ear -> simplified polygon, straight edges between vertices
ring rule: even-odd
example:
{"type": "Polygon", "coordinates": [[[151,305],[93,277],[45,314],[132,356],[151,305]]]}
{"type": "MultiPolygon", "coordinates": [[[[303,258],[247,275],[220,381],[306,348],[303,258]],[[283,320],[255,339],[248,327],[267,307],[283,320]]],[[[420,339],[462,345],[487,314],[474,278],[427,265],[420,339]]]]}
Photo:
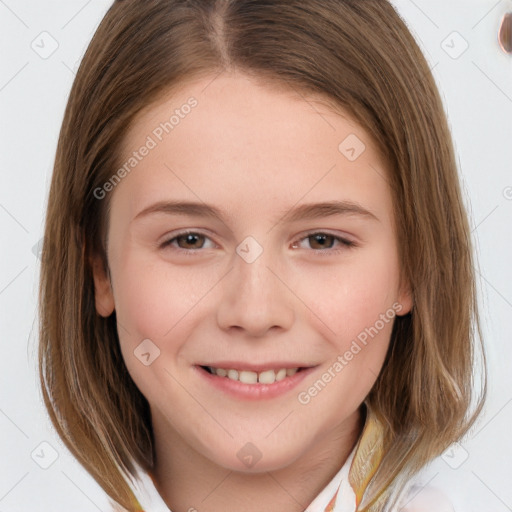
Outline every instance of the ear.
{"type": "Polygon", "coordinates": [[[115,308],[114,298],[110,279],[105,271],[103,261],[100,256],[94,255],[90,260],[93,274],[95,291],[95,306],[98,314],[103,317],[107,317],[111,315],[115,308]]]}
{"type": "Polygon", "coordinates": [[[403,316],[409,313],[413,309],[414,300],[410,285],[407,283],[403,283],[399,290],[397,301],[402,307],[397,315],[398,316],[403,316]]]}

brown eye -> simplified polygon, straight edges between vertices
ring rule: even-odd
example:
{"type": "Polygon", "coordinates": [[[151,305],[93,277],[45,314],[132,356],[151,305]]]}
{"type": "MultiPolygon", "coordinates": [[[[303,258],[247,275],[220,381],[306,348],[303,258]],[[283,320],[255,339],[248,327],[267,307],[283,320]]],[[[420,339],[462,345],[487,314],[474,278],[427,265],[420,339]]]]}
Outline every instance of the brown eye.
{"type": "Polygon", "coordinates": [[[307,235],[303,238],[293,244],[293,248],[308,249],[313,249],[313,252],[320,254],[330,254],[339,252],[356,247],[356,243],[352,241],[332,234],[321,232],[315,232],[307,235]],[[308,247],[302,244],[306,244],[308,247]]]}
{"type": "Polygon", "coordinates": [[[196,232],[188,231],[190,232],[184,232],[173,237],[163,242],[160,246],[161,249],[171,249],[187,251],[191,253],[195,251],[199,252],[200,249],[210,249],[215,246],[206,235],[196,232]]]}
{"type": "Polygon", "coordinates": [[[310,247],[314,249],[319,249],[332,248],[333,245],[336,238],[332,235],[320,233],[318,234],[314,234],[307,237],[310,242],[310,247]]]}
{"type": "Polygon", "coordinates": [[[205,236],[200,234],[194,233],[188,233],[186,234],[180,235],[174,238],[178,241],[178,247],[185,249],[200,249],[204,244],[205,236]]]}

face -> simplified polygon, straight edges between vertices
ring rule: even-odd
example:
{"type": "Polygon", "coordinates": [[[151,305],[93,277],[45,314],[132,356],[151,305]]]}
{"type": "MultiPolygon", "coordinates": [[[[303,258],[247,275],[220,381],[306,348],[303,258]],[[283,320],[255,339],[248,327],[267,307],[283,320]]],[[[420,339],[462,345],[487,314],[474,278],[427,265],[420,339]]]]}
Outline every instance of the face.
{"type": "Polygon", "coordinates": [[[104,188],[111,202],[107,248],[110,280],[95,266],[96,308],[105,317],[115,309],[122,354],[131,377],[150,404],[155,432],[181,441],[197,454],[224,468],[241,471],[267,471],[285,467],[319,448],[328,439],[338,439],[352,423],[383,365],[395,316],[406,314],[411,306],[408,290],[400,287],[397,243],[385,167],[369,136],[350,118],[330,110],[319,98],[259,84],[243,75],[224,75],[191,82],[140,115],[132,126],[123,147],[125,171],[104,188]],[[259,458],[257,464],[249,465],[247,455],[259,458]],[[205,367],[220,369],[212,374],[205,367]]]}

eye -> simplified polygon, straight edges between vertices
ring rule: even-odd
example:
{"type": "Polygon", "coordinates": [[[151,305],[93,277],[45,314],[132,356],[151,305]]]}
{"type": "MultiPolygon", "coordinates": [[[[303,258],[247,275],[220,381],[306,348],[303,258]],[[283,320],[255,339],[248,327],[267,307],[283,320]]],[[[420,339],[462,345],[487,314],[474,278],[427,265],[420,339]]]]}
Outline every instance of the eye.
{"type": "Polygon", "coordinates": [[[213,246],[209,247],[205,247],[205,240],[209,240],[209,237],[203,234],[197,232],[191,231],[180,233],[173,237],[163,242],[160,246],[160,248],[165,248],[171,246],[179,250],[189,251],[192,250],[192,251],[205,248],[212,248],[213,246]],[[175,244],[176,241],[177,247],[175,244]]]}
{"type": "MultiPolygon", "coordinates": [[[[356,243],[345,238],[331,234],[322,232],[314,232],[309,234],[293,244],[292,248],[307,248],[299,245],[305,241],[309,242],[310,248],[315,250],[315,252],[336,253],[356,246],[356,243]],[[337,243],[338,248],[335,248],[337,243]]],[[[212,242],[210,246],[205,246],[205,242],[211,241],[209,237],[201,233],[193,231],[188,231],[179,233],[165,241],[160,246],[161,250],[170,247],[177,250],[190,253],[202,249],[214,248],[215,246],[212,242]]]]}
{"type": "Polygon", "coordinates": [[[305,237],[300,240],[293,245],[294,248],[305,248],[303,247],[299,247],[299,243],[306,241],[308,242],[311,248],[316,250],[316,252],[339,252],[356,246],[355,242],[332,234],[321,232],[313,232],[315,233],[310,233],[305,237]],[[336,244],[338,242],[338,248],[333,248],[336,244]]]}

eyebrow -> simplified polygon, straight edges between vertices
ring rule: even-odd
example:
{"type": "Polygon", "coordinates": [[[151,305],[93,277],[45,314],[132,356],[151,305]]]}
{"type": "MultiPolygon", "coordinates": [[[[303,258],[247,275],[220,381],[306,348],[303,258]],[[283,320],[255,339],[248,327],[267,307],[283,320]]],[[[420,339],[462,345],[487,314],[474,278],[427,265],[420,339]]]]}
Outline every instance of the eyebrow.
{"type": "MultiPolygon", "coordinates": [[[[331,201],[327,202],[304,204],[281,213],[282,215],[278,222],[287,222],[291,223],[303,220],[320,218],[338,215],[358,216],[362,217],[380,222],[377,216],[369,210],[354,202],[348,201],[331,201]]],[[[225,218],[221,211],[216,207],[200,202],[176,201],[160,201],[145,208],[136,215],[133,220],[155,213],[174,214],[185,215],[217,219],[225,223],[225,218]]]]}

